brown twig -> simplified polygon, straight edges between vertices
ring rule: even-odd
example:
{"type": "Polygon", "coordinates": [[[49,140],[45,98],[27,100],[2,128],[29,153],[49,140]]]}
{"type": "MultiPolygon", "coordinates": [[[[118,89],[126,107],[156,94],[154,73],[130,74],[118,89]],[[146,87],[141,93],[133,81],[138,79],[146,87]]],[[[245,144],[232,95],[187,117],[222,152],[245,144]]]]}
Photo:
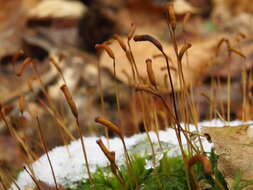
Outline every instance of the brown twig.
{"type": "Polygon", "coordinates": [[[56,189],[59,190],[58,185],[57,183],[55,174],[53,168],[48,152],[48,150],[45,140],[41,127],[40,122],[38,116],[36,117],[37,125],[38,129],[40,138],[43,146],[44,151],[46,154],[50,167],[53,177],[53,178],[55,185],[56,189]]]}

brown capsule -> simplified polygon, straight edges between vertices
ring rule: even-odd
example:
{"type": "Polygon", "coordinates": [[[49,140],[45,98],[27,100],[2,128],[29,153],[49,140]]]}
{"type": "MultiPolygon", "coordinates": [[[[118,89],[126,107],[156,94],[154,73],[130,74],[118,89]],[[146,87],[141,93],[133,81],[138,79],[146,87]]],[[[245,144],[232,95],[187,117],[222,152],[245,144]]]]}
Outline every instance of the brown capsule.
{"type": "Polygon", "coordinates": [[[147,59],[146,62],[146,66],[149,80],[151,84],[155,87],[157,87],[156,79],[155,76],[152,66],[152,60],[151,59],[147,59]]]}
{"type": "Polygon", "coordinates": [[[240,32],[239,31],[238,36],[241,37],[243,39],[245,39],[247,37],[244,33],[240,32]]]}
{"type": "Polygon", "coordinates": [[[108,55],[113,59],[115,59],[114,53],[113,52],[109,46],[108,46],[104,43],[102,44],[96,44],[95,47],[97,49],[101,49],[105,50],[108,55]]]}
{"type": "Polygon", "coordinates": [[[115,40],[117,40],[122,49],[126,52],[127,50],[126,46],[122,38],[117,34],[115,34],[114,37],[115,40]]]}
{"type": "Polygon", "coordinates": [[[151,57],[155,59],[157,58],[161,58],[162,57],[163,59],[164,55],[161,53],[157,54],[156,54],[151,57]]]}
{"type": "Polygon", "coordinates": [[[37,67],[37,61],[33,60],[31,61],[31,65],[30,65],[32,68],[37,74],[38,76],[39,74],[37,67]]]}
{"type": "Polygon", "coordinates": [[[179,53],[178,58],[181,63],[182,59],[182,58],[186,51],[190,48],[191,48],[192,45],[190,43],[186,43],[181,49],[179,53]]]}
{"type": "Polygon", "coordinates": [[[169,3],[165,6],[166,10],[168,19],[168,23],[171,27],[174,32],[176,28],[176,18],[174,10],[173,4],[169,3]]]}
{"type": "Polygon", "coordinates": [[[21,64],[17,71],[16,75],[19,77],[21,76],[26,66],[32,62],[32,58],[31,57],[27,57],[21,64]]]}
{"type": "Polygon", "coordinates": [[[229,52],[230,51],[236,54],[245,59],[246,59],[246,56],[240,51],[233,48],[229,48],[229,52]]]}
{"type": "Polygon", "coordinates": [[[195,164],[197,163],[201,163],[202,164],[204,169],[204,173],[208,175],[211,175],[212,171],[212,167],[210,162],[206,155],[202,154],[197,154],[193,156],[189,159],[188,164],[189,164],[189,168],[195,164]]]}
{"type": "Polygon", "coordinates": [[[133,23],[132,22],[130,30],[128,34],[128,41],[130,41],[133,37],[134,34],[136,30],[136,25],[133,23]]]}
{"type": "Polygon", "coordinates": [[[146,35],[135,35],[134,37],[134,41],[139,42],[144,41],[148,41],[155,45],[159,50],[163,52],[163,48],[160,42],[156,39],[150,35],[144,34],[146,35]]]}
{"type": "Polygon", "coordinates": [[[99,123],[105,126],[110,129],[115,133],[121,138],[123,138],[122,132],[121,131],[119,127],[118,127],[114,124],[108,120],[105,119],[100,117],[96,117],[95,120],[95,122],[99,123]]]}
{"type": "MultiPolygon", "coordinates": [[[[177,72],[177,68],[173,66],[169,66],[169,69],[173,71],[177,72]]],[[[163,72],[164,71],[166,70],[167,72],[167,66],[164,66],[160,68],[163,72]]]]}
{"type": "Polygon", "coordinates": [[[127,49],[126,54],[127,58],[130,63],[132,63],[132,59],[131,52],[128,50],[127,49]]]}
{"type": "Polygon", "coordinates": [[[21,114],[22,112],[22,115],[25,110],[25,100],[24,96],[20,96],[19,99],[19,107],[21,114]]]}
{"type": "Polygon", "coordinates": [[[33,92],[34,91],[32,82],[34,81],[32,79],[27,81],[27,85],[29,89],[29,90],[33,92]]]}
{"type": "Polygon", "coordinates": [[[16,62],[23,54],[24,56],[24,54],[23,50],[19,50],[21,51],[16,52],[14,56],[12,58],[12,62],[16,62]]]}
{"type": "Polygon", "coordinates": [[[103,143],[101,139],[99,139],[95,142],[99,145],[100,148],[103,152],[107,158],[110,162],[115,162],[115,154],[113,157],[113,155],[106,147],[103,143]]]}
{"type": "Polygon", "coordinates": [[[166,57],[168,60],[168,61],[172,62],[172,58],[166,54],[164,53],[159,53],[161,54],[156,54],[152,56],[154,59],[159,58],[164,58],[166,55],[166,57]]]}
{"type": "Polygon", "coordinates": [[[73,114],[77,119],[78,115],[78,112],[75,102],[74,102],[72,97],[66,85],[65,84],[60,87],[60,88],[64,94],[67,101],[70,107],[73,114]]]}
{"type": "Polygon", "coordinates": [[[167,90],[169,86],[168,81],[168,74],[165,74],[164,77],[164,85],[167,90]]]}
{"type": "Polygon", "coordinates": [[[204,97],[209,101],[207,102],[212,102],[210,97],[204,92],[201,92],[200,95],[204,97]]]}

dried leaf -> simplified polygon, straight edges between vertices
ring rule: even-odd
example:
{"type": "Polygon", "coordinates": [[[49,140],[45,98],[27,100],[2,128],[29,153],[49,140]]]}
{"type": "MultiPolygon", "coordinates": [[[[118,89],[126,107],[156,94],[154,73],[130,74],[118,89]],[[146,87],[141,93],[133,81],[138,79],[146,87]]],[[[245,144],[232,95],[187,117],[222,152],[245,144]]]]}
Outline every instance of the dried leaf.
{"type": "Polygon", "coordinates": [[[247,124],[243,126],[231,127],[209,127],[203,128],[203,132],[209,134],[211,138],[215,148],[216,152],[219,156],[218,165],[219,170],[221,171],[228,183],[232,183],[235,176],[236,172],[241,171],[243,180],[253,180],[253,165],[252,161],[253,157],[253,146],[252,129],[249,128],[247,124]]]}
{"type": "MultiPolygon", "coordinates": [[[[193,84],[204,75],[206,69],[208,68],[212,53],[213,49],[217,43],[219,37],[215,37],[208,40],[201,42],[192,43],[192,47],[188,52],[189,63],[188,65],[184,56],[183,61],[183,70],[186,83],[186,86],[193,84]],[[208,54],[202,52],[209,52],[208,54]]],[[[148,42],[142,42],[134,43],[133,41],[132,46],[133,54],[136,61],[137,67],[142,78],[148,78],[145,61],[148,58],[161,53],[154,45],[148,42]]],[[[130,76],[132,77],[131,67],[128,61],[124,51],[122,50],[117,42],[113,42],[110,46],[115,55],[116,61],[116,76],[122,81],[128,84],[128,79],[122,71],[126,72],[130,76]]],[[[160,84],[159,88],[163,91],[167,91],[167,90],[164,84],[164,77],[167,73],[167,69],[160,69],[166,66],[165,60],[163,56],[158,56],[160,57],[155,58],[152,63],[155,76],[158,84],[160,84]]],[[[166,43],[162,43],[164,50],[168,56],[172,58],[172,64],[169,65],[173,68],[177,68],[177,63],[174,52],[173,46],[166,43]]],[[[106,68],[113,72],[113,66],[111,58],[107,54],[103,53],[100,58],[101,66],[106,68]]],[[[173,82],[176,90],[180,90],[180,83],[177,72],[173,70],[172,72],[173,82]]]]}

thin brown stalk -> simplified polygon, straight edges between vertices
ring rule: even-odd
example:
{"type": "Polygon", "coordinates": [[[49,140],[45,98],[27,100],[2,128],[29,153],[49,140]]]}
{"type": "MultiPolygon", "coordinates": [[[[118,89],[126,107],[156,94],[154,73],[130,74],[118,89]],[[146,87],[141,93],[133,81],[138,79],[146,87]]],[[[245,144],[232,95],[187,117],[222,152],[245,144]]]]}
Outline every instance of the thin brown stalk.
{"type": "Polygon", "coordinates": [[[129,32],[128,35],[128,41],[130,41],[133,37],[137,27],[136,26],[134,23],[131,23],[131,27],[129,32]]]}
{"type": "Polygon", "coordinates": [[[105,50],[108,55],[113,59],[115,59],[115,56],[113,52],[110,47],[105,44],[96,44],[95,47],[97,49],[101,49],[105,50]]]}
{"type": "MultiPolygon", "coordinates": [[[[118,42],[120,46],[123,50],[125,53],[132,70],[132,74],[135,81],[135,71],[134,64],[132,59],[132,55],[130,51],[127,48],[125,43],[121,37],[119,35],[115,34],[114,37],[114,39],[118,42]]],[[[135,30],[132,30],[133,33],[131,34],[130,35],[128,39],[128,40],[131,39],[135,30]]]]}
{"type": "Polygon", "coordinates": [[[227,121],[230,122],[230,115],[231,99],[231,51],[232,53],[231,48],[231,46],[230,41],[226,38],[222,38],[217,45],[216,52],[216,56],[218,56],[218,54],[223,43],[225,43],[227,49],[228,55],[228,67],[227,84],[227,121]]]}
{"type": "Polygon", "coordinates": [[[78,112],[75,102],[74,102],[70,93],[66,85],[62,85],[60,88],[64,94],[69,106],[71,109],[73,116],[75,117],[77,129],[79,134],[82,148],[84,158],[88,175],[89,177],[90,183],[93,184],[92,181],[91,173],[90,170],[87,155],[85,147],[83,138],[83,134],[80,126],[78,112]]]}
{"type": "Polygon", "coordinates": [[[146,67],[148,75],[149,80],[151,84],[152,85],[156,88],[154,89],[157,89],[157,84],[156,79],[152,66],[152,60],[150,59],[146,59],[146,67]]]}
{"type": "Polygon", "coordinates": [[[33,173],[30,173],[28,169],[24,166],[23,169],[26,171],[33,181],[38,189],[38,190],[42,190],[40,187],[39,183],[38,182],[38,181],[34,175],[31,174],[33,173]]]}
{"type": "MultiPolygon", "coordinates": [[[[101,49],[106,51],[106,52],[113,61],[113,75],[116,80],[116,63],[115,56],[111,48],[104,43],[102,44],[96,44],[95,48],[97,49],[101,49]]],[[[116,101],[118,116],[119,119],[120,117],[120,107],[119,96],[119,92],[118,88],[117,81],[115,81],[115,87],[114,85],[116,97],[116,101]]]]}
{"type": "Polygon", "coordinates": [[[127,49],[126,45],[121,37],[117,34],[116,34],[113,36],[116,41],[117,39],[117,41],[122,49],[123,49],[126,53],[127,49]]]}
{"type": "Polygon", "coordinates": [[[1,104],[0,106],[0,116],[4,122],[10,133],[15,140],[17,140],[17,141],[22,147],[25,151],[29,158],[31,162],[33,162],[37,159],[36,157],[30,149],[26,144],[24,141],[15,130],[11,125],[10,126],[2,110],[1,104]]]}
{"type": "Polygon", "coordinates": [[[167,5],[166,3],[165,10],[166,8],[167,17],[168,21],[167,19],[168,26],[169,24],[174,32],[176,29],[176,24],[177,22],[175,14],[173,5],[172,3],[168,3],[167,5]]]}
{"type": "Polygon", "coordinates": [[[156,136],[157,136],[159,146],[162,151],[163,151],[163,148],[160,140],[159,129],[158,114],[157,109],[155,109],[153,113],[154,114],[153,118],[154,117],[155,124],[154,122],[156,136]]]}
{"type": "Polygon", "coordinates": [[[17,180],[13,177],[12,176],[9,172],[5,170],[5,172],[8,178],[10,178],[10,179],[14,185],[15,185],[18,190],[22,190],[21,189],[18,184],[17,184],[15,180],[17,180]]]}
{"type": "Polygon", "coordinates": [[[54,105],[52,100],[47,92],[45,84],[44,84],[42,79],[40,73],[37,68],[37,62],[34,60],[32,60],[31,65],[31,67],[36,76],[38,77],[39,81],[39,82],[41,86],[42,91],[46,98],[48,102],[50,107],[56,112],[56,109],[54,105]]]}
{"type": "Polygon", "coordinates": [[[151,94],[158,97],[159,98],[160,98],[166,109],[173,120],[174,120],[177,125],[176,131],[178,130],[178,126],[181,131],[182,131],[185,136],[187,141],[191,146],[196,153],[197,151],[197,150],[193,145],[191,142],[191,141],[186,134],[184,129],[182,128],[180,124],[176,118],[172,113],[171,109],[170,108],[163,97],[164,96],[162,96],[158,93],[155,91],[151,89],[146,86],[137,86],[135,87],[137,91],[143,91],[151,94]]]}
{"type": "Polygon", "coordinates": [[[16,73],[16,74],[19,78],[22,74],[26,66],[32,62],[32,58],[28,57],[22,62],[22,63],[19,67],[16,73]]]}
{"type": "Polygon", "coordinates": [[[66,81],[61,68],[57,62],[53,57],[50,57],[49,59],[50,61],[56,69],[60,75],[66,85],[66,81]]]}
{"type": "Polygon", "coordinates": [[[78,112],[77,107],[67,87],[65,83],[64,86],[63,84],[60,88],[62,92],[63,92],[68,104],[71,109],[72,113],[74,116],[74,117],[78,117],[78,112]]]}
{"type": "Polygon", "coordinates": [[[126,53],[127,57],[131,64],[132,70],[134,71],[133,73],[133,77],[135,81],[135,73],[136,71],[138,81],[140,79],[140,75],[137,67],[135,59],[133,55],[132,49],[130,43],[130,42],[132,39],[135,33],[136,29],[136,25],[133,23],[132,22],[130,30],[128,34],[128,38],[127,42],[128,48],[129,49],[126,53]]]}
{"type": "Polygon", "coordinates": [[[0,183],[2,186],[4,190],[8,190],[7,186],[6,186],[2,180],[2,178],[0,178],[0,183]]]}
{"type": "MultiPolygon", "coordinates": [[[[102,87],[101,74],[101,68],[100,63],[98,60],[97,62],[98,78],[98,87],[100,99],[102,114],[105,115],[105,109],[104,96],[102,87]]],[[[109,129],[105,128],[105,134],[107,141],[108,147],[109,145],[109,135],[108,130],[109,129]]]]}
{"type": "Polygon", "coordinates": [[[178,59],[181,63],[183,56],[189,48],[191,48],[192,45],[189,43],[188,43],[184,44],[184,45],[181,49],[178,56],[178,59]]]}
{"type": "Polygon", "coordinates": [[[46,154],[50,167],[53,177],[53,178],[55,185],[56,189],[59,190],[58,184],[57,183],[55,174],[53,168],[48,152],[48,150],[45,140],[41,127],[40,122],[38,116],[36,118],[38,130],[39,132],[40,139],[42,143],[44,151],[46,154]]]}
{"type": "Polygon", "coordinates": [[[42,99],[39,99],[39,101],[45,108],[49,113],[56,121],[63,130],[68,136],[72,141],[75,140],[77,139],[72,135],[70,131],[65,124],[63,120],[63,118],[59,117],[59,115],[54,112],[42,99]]]}

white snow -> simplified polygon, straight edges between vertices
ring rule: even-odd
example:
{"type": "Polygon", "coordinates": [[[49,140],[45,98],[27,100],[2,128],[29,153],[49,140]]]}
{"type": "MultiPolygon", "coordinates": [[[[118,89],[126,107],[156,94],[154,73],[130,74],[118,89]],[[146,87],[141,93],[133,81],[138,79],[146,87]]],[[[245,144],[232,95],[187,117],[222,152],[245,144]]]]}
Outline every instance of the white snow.
{"type": "MultiPolygon", "coordinates": [[[[57,147],[50,151],[49,154],[53,167],[56,177],[57,183],[66,186],[70,185],[77,181],[81,180],[88,177],[86,169],[82,150],[80,140],[71,142],[68,146],[63,146],[57,147]]],[[[90,168],[91,172],[95,172],[97,166],[103,167],[108,165],[108,161],[96,143],[96,140],[100,137],[84,137],[84,141],[89,163],[90,168]]],[[[54,184],[53,178],[46,155],[45,154],[32,164],[33,169],[37,179],[44,181],[51,185],[55,185],[54,184]]],[[[114,138],[109,140],[110,151],[115,151],[116,155],[116,160],[118,163],[122,163],[124,153],[123,149],[122,144],[119,138],[114,138]]],[[[160,142],[168,143],[172,145],[178,149],[178,145],[177,140],[174,129],[168,129],[165,131],[159,131],[160,142]]],[[[245,124],[245,122],[238,121],[226,122],[225,123],[219,120],[212,120],[199,123],[199,127],[200,131],[202,126],[212,127],[237,126],[243,124],[245,124]]],[[[25,187],[35,186],[30,176],[23,170],[18,177],[16,182],[21,189],[25,189],[25,187]]],[[[138,134],[128,138],[125,138],[126,145],[128,149],[142,141],[148,138],[145,132],[142,134],[138,134]]],[[[203,138],[202,140],[205,151],[208,152],[211,150],[212,144],[208,143],[207,140],[203,138]]],[[[148,132],[154,144],[158,142],[155,132],[148,132]]],[[[196,131],[196,127],[192,124],[188,125],[190,131],[196,131]]],[[[105,145],[107,144],[106,137],[101,137],[101,138],[105,145]]],[[[168,152],[178,153],[178,150],[172,149],[168,152]]],[[[183,144],[187,144],[185,138],[182,138],[183,144]]],[[[14,190],[17,189],[14,184],[10,187],[14,190]]],[[[246,123],[249,124],[253,124],[253,120],[246,123]]],[[[144,153],[145,150],[142,151],[139,153],[144,153]]]]}

